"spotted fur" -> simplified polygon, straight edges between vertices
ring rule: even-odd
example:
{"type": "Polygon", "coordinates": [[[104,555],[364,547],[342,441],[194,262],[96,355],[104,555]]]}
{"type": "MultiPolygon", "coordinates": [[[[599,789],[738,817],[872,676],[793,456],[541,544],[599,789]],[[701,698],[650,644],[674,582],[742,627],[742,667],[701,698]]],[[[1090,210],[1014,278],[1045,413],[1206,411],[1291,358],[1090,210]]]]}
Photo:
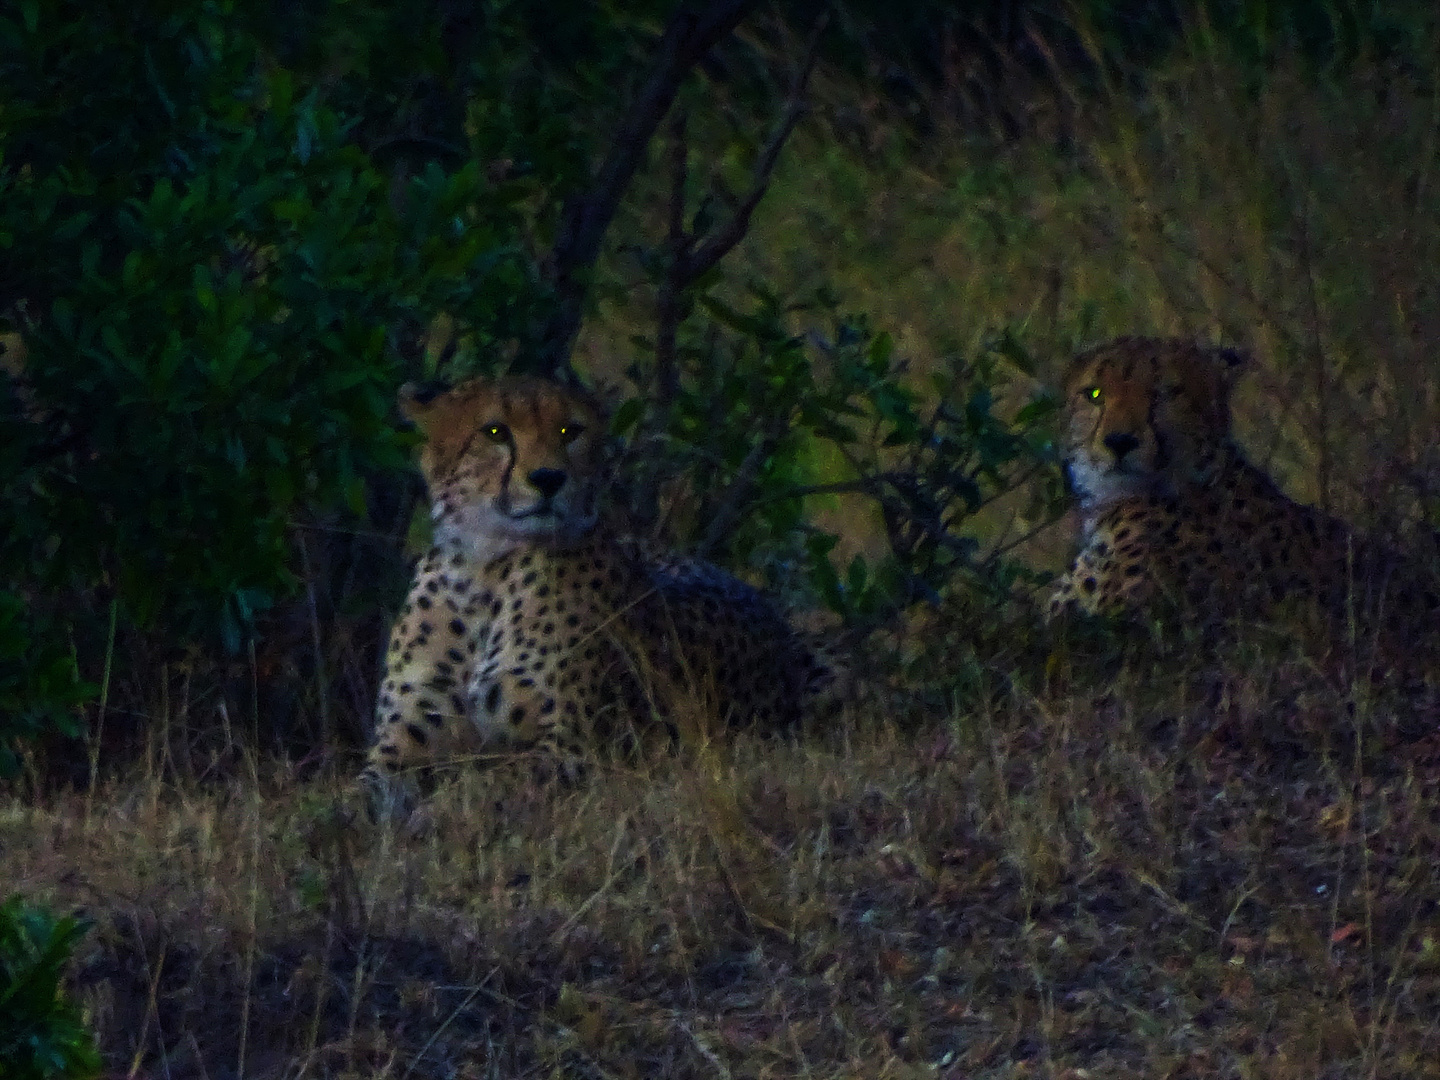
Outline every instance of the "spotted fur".
{"type": "Polygon", "coordinates": [[[612,537],[597,524],[604,419],[590,396],[543,380],[474,380],[428,400],[411,389],[402,391],[401,408],[426,437],[420,460],[432,500],[435,544],[419,564],[413,586],[392,631],[377,707],[376,735],[364,778],[385,805],[414,795],[407,779],[418,769],[463,758],[522,751],[547,774],[575,775],[591,747],[629,752],[653,738],[672,740],[681,715],[702,706],[723,722],[775,729],[795,725],[837,682],[836,670],[793,629],[768,597],[716,567],[693,559],[654,556],[639,545],[612,537]]]}
{"type": "Polygon", "coordinates": [[[1247,461],[1231,438],[1230,394],[1245,357],[1239,351],[1176,340],[1122,338],[1074,358],[1065,377],[1065,465],[1082,514],[1083,545],[1069,572],[1059,580],[1049,603],[1051,617],[1072,609],[1091,614],[1124,615],[1170,606],[1205,620],[1260,614],[1291,598],[1316,602],[1328,613],[1433,609],[1433,600],[1410,569],[1390,551],[1367,541],[1338,519],[1288,498],[1266,474],[1247,461]]]}

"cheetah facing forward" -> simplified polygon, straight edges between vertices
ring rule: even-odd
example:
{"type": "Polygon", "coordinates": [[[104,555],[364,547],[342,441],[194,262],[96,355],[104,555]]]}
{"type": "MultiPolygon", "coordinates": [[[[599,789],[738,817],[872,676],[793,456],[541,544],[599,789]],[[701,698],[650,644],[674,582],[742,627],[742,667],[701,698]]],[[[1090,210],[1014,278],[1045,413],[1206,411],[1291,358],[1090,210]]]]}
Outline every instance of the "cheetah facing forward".
{"type": "Polygon", "coordinates": [[[587,747],[612,743],[627,751],[650,730],[670,739],[675,733],[666,702],[705,698],[727,723],[778,729],[795,725],[815,702],[832,694],[838,674],[791,627],[767,597],[722,570],[694,559],[652,559],[637,545],[610,537],[597,524],[604,418],[588,394],[540,379],[473,380],[433,397],[402,388],[400,409],[426,436],[420,462],[432,501],[434,545],[422,561],[391,635],[377,709],[376,738],[363,776],[377,807],[394,809],[412,797],[407,777],[419,768],[479,753],[530,750],[564,776],[574,776],[587,747]]]}
{"type": "Polygon", "coordinates": [[[1289,598],[1315,602],[1331,617],[1353,611],[1403,621],[1405,616],[1431,618],[1436,600],[1421,576],[1390,552],[1361,538],[1339,520],[1288,498],[1266,474],[1248,462],[1231,439],[1229,401],[1234,379],[1245,358],[1241,352],[1176,340],[1122,338],[1074,358],[1064,382],[1065,465],[1083,517],[1083,545],[1070,571],[1059,580],[1049,602],[1052,617],[1071,609],[1093,614],[1125,615],[1164,603],[1204,620],[1258,614],[1289,598]]]}

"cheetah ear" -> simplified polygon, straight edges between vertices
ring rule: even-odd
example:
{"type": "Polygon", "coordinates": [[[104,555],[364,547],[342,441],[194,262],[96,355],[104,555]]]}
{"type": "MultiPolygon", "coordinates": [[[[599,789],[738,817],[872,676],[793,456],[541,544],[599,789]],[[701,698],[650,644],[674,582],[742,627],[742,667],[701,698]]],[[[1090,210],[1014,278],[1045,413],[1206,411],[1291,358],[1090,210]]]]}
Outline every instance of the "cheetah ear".
{"type": "Polygon", "coordinates": [[[420,426],[424,426],[423,418],[430,412],[434,401],[450,389],[445,383],[432,381],[423,383],[408,382],[401,386],[397,395],[397,404],[403,416],[408,420],[420,426]]]}

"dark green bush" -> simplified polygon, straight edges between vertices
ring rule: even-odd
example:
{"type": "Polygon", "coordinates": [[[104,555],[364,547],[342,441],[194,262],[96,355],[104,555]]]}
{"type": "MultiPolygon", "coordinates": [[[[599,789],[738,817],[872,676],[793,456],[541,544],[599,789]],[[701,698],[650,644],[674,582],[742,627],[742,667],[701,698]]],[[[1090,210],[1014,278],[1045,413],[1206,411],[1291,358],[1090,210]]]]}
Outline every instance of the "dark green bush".
{"type": "MultiPolygon", "coordinates": [[[[80,668],[95,677],[114,642],[102,628],[112,597],[119,607],[121,642],[160,642],[139,655],[174,655],[187,648],[235,656],[262,636],[265,613],[294,592],[304,572],[295,529],[319,519],[349,535],[365,531],[367,504],[408,467],[408,439],[393,422],[394,387],[435,362],[424,341],[439,316],[479,355],[535,332],[546,299],[525,230],[550,219],[577,170],[576,118],[546,114],[547,97],[532,88],[524,49],[482,69],[469,57],[458,70],[440,47],[447,27],[439,7],[425,18],[381,4],[310,4],[294,19],[268,19],[258,7],[194,0],[167,5],[102,3],[21,4],[0,12],[0,252],[0,329],[25,346],[0,369],[1,576],[11,591],[0,614],[0,745],[53,723],[73,731],[76,656],[62,663],[56,641],[77,651],[80,668]],[[444,90],[459,108],[426,110],[415,103],[444,90]],[[511,130],[517,113],[540,132],[511,130]]],[[[526,30],[514,19],[474,38],[494,60],[526,30]]]]}
{"type": "MultiPolygon", "coordinates": [[[[320,723],[287,731],[288,742],[330,736],[330,685],[341,679],[356,717],[367,712],[384,589],[397,570],[413,484],[392,398],[403,379],[553,364],[554,316],[607,272],[585,262],[557,271],[569,226],[628,191],[629,173],[602,189],[627,113],[666,54],[676,3],[612,10],[581,2],[463,7],[436,0],[405,8],[372,0],[252,6],[196,0],[165,4],[73,1],[13,5],[0,14],[0,329],[24,347],[0,369],[0,581],[0,747],[48,728],[76,731],[76,704],[120,655],[109,715],[135,718],[167,711],[172,671],[184,715],[196,693],[227,720],[319,713],[320,723]]],[[[1031,429],[1012,435],[989,406],[994,365],[958,362],[942,381],[943,409],[925,407],[881,334],[765,291],[728,288],[714,263],[685,281],[673,385],[660,395],[641,334],[632,399],[620,412],[638,520],[653,524],[669,499],[671,536],[704,554],[764,567],[776,584],[808,575],[812,591],[854,619],[942,590],[959,569],[976,568],[967,518],[1027,471],[1041,440],[1031,429]],[[879,501],[896,554],[879,565],[831,569],[828,538],[805,525],[803,492],[838,485],[879,501]]],[[[736,128],[772,122],[775,84],[753,50],[702,75],[681,65],[685,107],[712,111],[697,153],[764,158],[736,128]]],[[[733,198],[707,192],[689,227],[704,240],[733,198]]],[[[634,131],[635,169],[649,167],[648,130],[634,131]]]]}
{"type": "Polygon", "coordinates": [[[77,1004],[67,997],[61,984],[74,949],[87,930],[87,925],[71,917],[56,918],[41,909],[28,906],[16,895],[0,906],[0,1076],[7,1080],[78,1080],[99,1075],[101,1062],[94,1038],[77,1004]]]}
{"type": "Polygon", "coordinates": [[[29,347],[23,378],[45,412],[30,511],[44,518],[42,548],[17,553],[49,583],[108,584],[141,625],[160,615],[177,636],[217,633],[234,649],[255,613],[292,583],[287,525],[307,507],[363,506],[362,475],[406,462],[389,416],[398,371],[393,335],[427,323],[439,310],[494,331],[526,303],[526,261],[516,248],[513,206],[524,190],[490,182],[475,165],[421,171],[396,192],[379,166],[352,141],[353,122],[285,68],[268,62],[262,44],[221,4],[84,5],[84,13],[44,5],[0,23],[3,84],[10,105],[0,186],[0,240],[8,250],[7,310],[29,347]]]}

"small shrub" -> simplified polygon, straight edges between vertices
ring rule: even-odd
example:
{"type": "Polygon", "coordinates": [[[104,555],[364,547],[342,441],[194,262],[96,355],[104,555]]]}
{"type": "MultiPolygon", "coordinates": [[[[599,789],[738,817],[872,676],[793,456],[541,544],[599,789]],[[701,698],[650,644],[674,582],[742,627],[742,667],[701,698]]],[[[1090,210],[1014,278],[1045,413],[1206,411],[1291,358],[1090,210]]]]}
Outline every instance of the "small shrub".
{"type": "Polygon", "coordinates": [[[86,1025],[79,1006],[66,996],[60,983],[75,946],[88,930],[87,925],[71,917],[57,918],[40,909],[26,906],[17,895],[0,906],[0,1075],[7,1080],[47,1080],[51,1078],[84,1078],[98,1075],[101,1063],[93,1035],[86,1025]]]}
{"type": "MultiPolygon", "coordinates": [[[[1006,597],[1021,571],[1008,556],[1011,540],[983,516],[1000,498],[1016,499],[1017,516],[1031,522],[1055,517],[1062,499],[1049,430],[1055,403],[1042,395],[1005,418],[995,400],[1017,373],[1029,375],[1030,360],[1010,335],[1001,335],[972,353],[939,360],[922,379],[896,354],[890,334],[875,331],[864,316],[837,317],[824,295],[805,303],[785,303],[775,293],[752,281],[745,304],[732,304],[712,290],[698,294],[695,305],[705,315],[681,325],[677,390],[668,408],[653,399],[633,398],[617,412],[616,428],[633,436],[628,447],[631,509],[640,520],[662,505],[671,539],[704,555],[763,568],[772,587],[799,587],[839,615],[858,633],[873,628],[918,599],[936,603],[952,589],[984,592],[993,603],[1006,597]],[[838,568],[833,554],[838,538],[807,520],[805,500],[857,495],[867,503],[880,532],[869,559],[858,553],[838,568]],[[831,323],[824,333],[805,323],[817,313],[831,323]]],[[[637,339],[639,358],[628,373],[638,387],[651,384],[646,341],[637,339]]]]}

